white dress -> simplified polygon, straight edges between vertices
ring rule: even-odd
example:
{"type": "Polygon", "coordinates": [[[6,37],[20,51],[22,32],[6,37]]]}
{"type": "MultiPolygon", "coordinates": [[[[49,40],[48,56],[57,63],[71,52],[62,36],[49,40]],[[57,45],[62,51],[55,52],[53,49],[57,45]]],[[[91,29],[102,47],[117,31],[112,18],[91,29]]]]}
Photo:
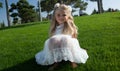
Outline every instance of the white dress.
{"type": "Polygon", "coordinates": [[[79,44],[78,40],[76,38],[72,38],[71,35],[66,35],[62,34],[62,32],[64,25],[61,25],[57,26],[55,33],[55,35],[46,40],[44,45],[44,49],[36,54],[35,57],[37,64],[44,65],[50,65],[56,62],[61,62],[62,60],[67,61],[78,63],[85,63],[88,58],[88,54],[87,54],[86,50],[82,49],[79,44]]]}

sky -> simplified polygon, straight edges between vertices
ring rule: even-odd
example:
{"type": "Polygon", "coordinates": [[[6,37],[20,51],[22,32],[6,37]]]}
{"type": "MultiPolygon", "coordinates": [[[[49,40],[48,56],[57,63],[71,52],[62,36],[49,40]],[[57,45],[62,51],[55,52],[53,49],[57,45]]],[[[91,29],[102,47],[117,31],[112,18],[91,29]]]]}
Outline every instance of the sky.
{"type": "MultiPolygon", "coordinates": [[[[120,0],[103,0],[103,9],[106,10],[109,8],[118,9],[120,10],[120,0]]],[[[3,2],[6,0],[0,0],[0,2],[4,3],[3,4],[3,8],[0,8],[0,23],[4,21],[5,25],[7,25],[6,11],[5,7],[5,3],[3,2]]],[[[97,7],[97,3],[96,2],[92,2],[88,0],[84,0],[89,3],[88,4],[86,11],[83,11],[89,15],[91,14],[94,9],[98,10],[97,7]]],[[[35,6],[36,8],[37,6],[37,0],[27,0],[30,4],[35,6]]],[[[15,3],[19,0],[8,0],[8,4],[10,8],[11,3],[15,3]]],[[[41,13],[44,18],[46,15],[46,14],[47,13],[43,12],[41,13]]],[[[77,11],[73,13],[73,15],[77,15],[78,13],[78,11],[77,11]]]]}

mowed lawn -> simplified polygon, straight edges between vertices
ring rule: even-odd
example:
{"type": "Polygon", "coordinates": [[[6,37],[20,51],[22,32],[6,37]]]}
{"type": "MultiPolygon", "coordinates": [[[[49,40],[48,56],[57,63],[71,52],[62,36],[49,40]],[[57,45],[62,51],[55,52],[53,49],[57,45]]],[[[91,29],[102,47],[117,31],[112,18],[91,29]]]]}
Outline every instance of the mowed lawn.
{"type": "MultiPolygon", "coordinates": [[[[78,26],[78,33],[79,31],[78,39],[80,43],[81,48],[83,48],[87,50],[89,57],[89,58],[85,64],[78,64],[78,67],[74,69],[72,69],[69,62],[64,62],[60,63],[59,67],[55,70],[53,71],[120,71],[120,12],[113,12],[109,13],[106,13],[98,15],[85,16],[79,17],[74,17],[76,25],[78,26]]],[[[26,25],[21,25],[9,28],[1,29],[0,32],[0,71],[47,71],[49,66],[41,66],[35,63],[35,54],[43,49],[45,40],[48,38],[49,26],[50,25],[49,21],[44,21],[46,22],[38,22],[30,23],[26,25]]]]}

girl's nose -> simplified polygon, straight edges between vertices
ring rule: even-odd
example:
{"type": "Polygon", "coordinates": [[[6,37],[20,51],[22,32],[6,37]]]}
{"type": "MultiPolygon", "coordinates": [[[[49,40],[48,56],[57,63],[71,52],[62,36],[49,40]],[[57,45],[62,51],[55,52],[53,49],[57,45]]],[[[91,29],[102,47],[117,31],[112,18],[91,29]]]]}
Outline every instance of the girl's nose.
{"type": "Polygon", "coordinates": [[[58,18],[66,18],[64,17],[66,16],[62,15],[58,18]]]}

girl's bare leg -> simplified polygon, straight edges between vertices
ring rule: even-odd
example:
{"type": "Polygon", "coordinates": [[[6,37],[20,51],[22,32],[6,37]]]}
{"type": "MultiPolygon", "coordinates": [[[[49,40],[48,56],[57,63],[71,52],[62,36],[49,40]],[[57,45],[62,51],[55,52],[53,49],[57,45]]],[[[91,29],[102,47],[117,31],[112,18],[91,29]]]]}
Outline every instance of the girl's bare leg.
{"type": "Polygon", "coordinates": [[[71,64],[72,68],[76,68],[77,66],[78,65],[74,62],[71,62],[71,64]]]}
{"type": "Polygon", "coordinates": [[[51,71],[55,69],[58,65],[58,63],[54,63],[51,67],[49,67],[48,71],[51,71]]]}

